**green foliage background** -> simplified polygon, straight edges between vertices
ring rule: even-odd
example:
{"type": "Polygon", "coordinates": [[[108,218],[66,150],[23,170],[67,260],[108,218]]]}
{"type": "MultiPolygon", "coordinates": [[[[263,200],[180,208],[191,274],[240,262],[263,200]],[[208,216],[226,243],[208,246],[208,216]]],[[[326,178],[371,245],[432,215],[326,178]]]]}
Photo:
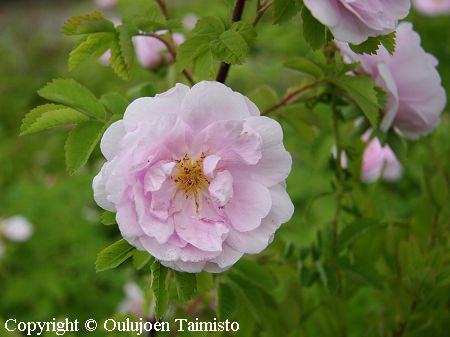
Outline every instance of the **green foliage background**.
{"type": "MultiPolygon", "coordinates": [[[[431,135],[409,143],[404,177],[396,184],[378,183],[364,185],[353,179],[342,217],[343,228],[338,242],[342,252],[340,256],[332,256],[329,229],[335,214],[335,197],[331,184],[333,173],[329,166],[330,149],[334,143],[328,105],[319,105],[314,111],[313,121],[301,121],[288,114],[280,120],[284,128],[286,145],[294,159],[294,169],[288,181],[288,189],[296,207],[295,217],[280,229],[272,245],[258,256],[246,258],[229,271],[212,280],[208,275],[198,275],[198,296],[192,311],[192,302],[171,301],[173,309],[167,318],[200,316],[204,321],[215,316],[214,306],[219,305],[219,316],[236,319],[241,325],[240,336],[447,336],[450,322],[450,222],[450,120],[448,111],[443,114],[442,123],[431,135]],[[217,284],[223,302],[216,303],[212,283],[217,284]]],[[[89,12],[95,6],[89,1],[17,1],[0,4],[0,218],[22,213],[35,224],[35,233],[29,242],[8,245],[6,254],[0,261],[0,321],[11,317],[27,321],[66,317],[105,319],[113,315],[122,297],[125,280],[135,279],[148,294],[150,285],[149,266],[136,273],[128,261],[118,269],[97,274],[94,269],[96,253],[119,238],[117,227],[100,225],[100,212],[92,200],[91,181],[102,160],[97,149],[89,164],[73,177],[65,169],[63,146],[67,131],[58,129],[18,138],[20,122],[27,111],[44,102],[35,92],[52,78],[72,77],[87,86],[98,96],[110,91],[118,91],[131,98],[141,94],[151,95],[169,88],[175,79],[173,68],[164,68],[152,73],[134,65],[131,82],[120,80],[110,69],[90,60],[68,74],[66,60],[75,40],[61,35],[62,24],[68,17],[89,12]]],[[[245,64],[232,67],[228,85],[251,96],[261,108],[282,97],[289,87],[304,80],[302,75],[284,67],[285,60],[306,54],[308,47],[301,37],[300,26],[294,21],[274,26],[267,16],[257,28],[258,37],[245,64]],[[266,91],[254,90],[260,83],[275,89],[266,91]]],[[[408,17],[422,37],[424,48],[440,60],[439,70],[448,95],[450,91],[450,17],[424,17],[414,12],[408,17]]],[[[233,1],[192,0],[188,1],[168,1],[173,17],[180,18],[187,13],[228,18],[233,1]]],[[[345,139],[349,138],[353,125],[349,122],[341,127],[345,139]]],[[[250,1],[244,18],[251,20],[255,1],[250,1]]],[[[121,1],[123,6],[131,6],[134,1],[121,1]]],[[[175,298],[173,285],[168,291],[175,298]]],[[[102,332],[89,334],[103,336],[102,332]]]]}

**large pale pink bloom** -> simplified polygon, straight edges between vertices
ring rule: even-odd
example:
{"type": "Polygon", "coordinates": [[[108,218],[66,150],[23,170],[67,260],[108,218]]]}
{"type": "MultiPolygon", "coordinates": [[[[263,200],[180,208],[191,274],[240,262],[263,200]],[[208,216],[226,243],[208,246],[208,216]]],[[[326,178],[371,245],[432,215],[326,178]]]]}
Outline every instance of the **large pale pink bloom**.
{"type": "Polygon", "coordinates": [[[450,12],[450,0],[414,0],[413,2],[415,6],[416,9],[420,12],[426,15],[434,15],[449,14],[450,12]]]}
{"type": "MultiPolygon", "coordinates": [[[[168,51],[165,44],[156,38],[149,36],[135,36],[133,40],[138,61],[144,67],[150,69],[154,69],[164,62],[169,62],[173,61],[173,57],[168,51]]],[[[185,41],[184,34],[176,33],[172,35],[173,41],[175,45],[179,45],[185,41]]],[[[156,33],[159,34],[164,34],[164,30],[156,33]]]]}
{"type": "Polygon", "coordinates": [[[388,34],[395,30],[399,20],[407,16],[410,8],[410,0],[304,0],[305,6],[310,10],[314,17],[329,28],[337,40],[356,44],[360,44],[370,37],[388,34]]]}
{"type": "Polygon", "coordinates": [[[404,136],[413,139],[431,132],[440,122],[440,115],[446,105],[446,95],[441,83],[440,76],[436,69],[438,62],[434,56],[425,52],[422,47],[419,35],[413,31],[411,23],[402,23],[397,30],[397,45],[394,55],[390,55],[384,47],[380,47],[376,55],[359,55],[351,51],[347,45],[340,44],[342,51],[353,61],[362,63],[360,71],[371,76],[377,84],[388,93],[388,100],[384,117],[381,124],[381,128],[384,132],[393,127],[404,136]]]}
{"type": "Polygon", "coordinates": [[[377,137],[369,141],[369,135],[366,134],[363,138],[368,143],[364,151],[361,172],[361,177],[363,181],[369,183],[377,180],[381,178],[386,181],[393,182],[399,180],[403,173],[403,167],[392,150],[388,145],[382,146],[377,137]]]}
{"type": "Polygon", "coordinates": [[[232,266],[244,253],[255,254],[263,250],[271,241],[276,230],[292,217],[293,205],[285,189],[285,180],[291,170],[291,157],[284,147],[282,129],[277,122],[266,117],[261,117],[258,109],[250,100],[220,83],[204,81],[190,88],[180,83],[161,95],[137,99],[126,109],[123,120],[116,122],[109,127],[102,138],[101,149],[107,161],[93,182],[94,198],[102,208],[116,213],[116,219],[123,237],[138,249],[146,250],[165,265],[174,269],[189,272],[220,272],[232,266]]]}

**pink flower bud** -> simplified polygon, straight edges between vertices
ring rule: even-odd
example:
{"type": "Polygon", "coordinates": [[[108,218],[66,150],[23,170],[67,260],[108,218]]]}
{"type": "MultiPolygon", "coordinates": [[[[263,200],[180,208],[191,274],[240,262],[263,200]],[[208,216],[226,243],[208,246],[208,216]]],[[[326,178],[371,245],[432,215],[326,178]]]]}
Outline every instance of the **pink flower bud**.
{"type": "MultiPolygon", "coordinates": [[[[403,173],[403,168],[392,150],[388,145],[382,146],[380,142],[377,138],[375,138],[369,141],[364,151],[362,164],[361,175],[362,180],[367,183],[373,182],[381,178],[386,181],[394,182],[400,179],[403,173]]],[[[369,137],[368,133],[362,138],[367,141],[369,137]]]]}
{"type": "MultiPolygon", "coordinates": [[[[135,36],[133,39],[135,47],[137,58],[140,64],[144,67],[150,69],[154,69],[158,67],[161,63],[165,62],[169,62],[173,61],[173,56],[169,52],[165,44],[157,38],[149,36],[135,36]]],[[[177,45],[181,44],[184,40],[184,35],[178,33],[172,34],[173,42],[177,45]]],[[[156,34],[162,35],[166,32],[161,31],[156,34]]]]}

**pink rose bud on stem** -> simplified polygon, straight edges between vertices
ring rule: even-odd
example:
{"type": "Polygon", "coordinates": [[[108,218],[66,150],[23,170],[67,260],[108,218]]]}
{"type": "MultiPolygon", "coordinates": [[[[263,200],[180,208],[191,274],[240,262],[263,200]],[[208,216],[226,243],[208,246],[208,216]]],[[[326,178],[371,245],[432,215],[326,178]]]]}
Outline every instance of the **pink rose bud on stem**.
{"type": "Polygon", "coordinates": [[[370,139],[370,131],[363,136],[364,141],[368,142],[364,151],[361,172],[361,177],[364,182],[368,183],[373,182],[381,178],[386,181],[393,182],[399,180],[403,173],[403,167],[392,150],[388,145],[382,146],[378,138],[370,139]]]}
{"type": "Polygon", "coordinates": [[[140,98],[131,103],[126,110],[123,119],[112,124],[106,131],[101,141],[100,148],[107,161],[93,181],[94,199],[105,210],[116,212],[116,220],[123,237],[138,249],[149,252],[164,265],[179,271],[192,272],[220,272],[229,268],[240,259],[243,254],[256,254],[265,249],[271,242],[277,229],[291,218],[294,208],[285,186],[285,181],[291,169],[291,155],[284,149],[282,128],[277,121],[260,116],[260,111],[249,99],[220,83],[203,81],[190,88],[182,84],[178,84],[167,92],[151,97],[140,98]]]}
{"type": "Polygon", "coordinates": [[[423,14],[428,15],[445,15],[450,13],[450,0],[414,0],[413,3],[414,4],[416,9],[423,14]]]}
{"type": "Polygon", "coordinates": [[[412,139],[428,134],[440,123],[440,115],[446,105],[446,94],[441,84],[441,79],[436,69],[438,62],[435,57],[425,52],[422,47],[419,35],[414,31],[410,23],[403,23],[398,26],[395,52],[392,56],[384,47],[380,47],[376,55],[359,55],[350,50],[347,44],[340,43],[339,45],[346,56],[353,62],[361,62],[361,67],[357,70],[372,77],[377,85],[384,89],[388,95],[388,101],[384,111],[384,117],[381,123],[381,130],[386,132],[392,127],[405,137],[412,139]]]}
{"type": "MultiPolygon", "coordinates": [[[[165,44],[157,38],[149,36],[135,36],[133,39],[136,53],[138,61],[144,68],[151,69],[155,69],[159,66],[164,62],[168,63],[173,61],[173,56],[169,52],[165,44]]],[[[184,42],[184,35],[175,32],[172,36],[174,44],[179,45],[184,42]]],[[[164,31],[160,31],[155,34],[162,35],[166,32],[164,31]]]]}
{"type": "Polygon", "coordinates": [[[305,5],[316,19],[329,28],[335,38],[340,41],[356,44],[360,44],[370,37],[385,35],[395,31],[399,20],[405,18],[408,14],[410,7],[410,0],[304,0],[305,5]]]}

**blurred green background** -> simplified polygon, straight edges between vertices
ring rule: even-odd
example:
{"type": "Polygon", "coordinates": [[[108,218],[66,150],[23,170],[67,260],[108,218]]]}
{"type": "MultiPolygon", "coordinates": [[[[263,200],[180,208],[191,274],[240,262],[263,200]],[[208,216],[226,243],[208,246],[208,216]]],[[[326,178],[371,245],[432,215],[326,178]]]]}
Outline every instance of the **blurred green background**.
{"type": "MultiPolygon", "coordinates": [[[[106,227],[99,223],[100,211],[92,200],[91,181],[102,162],[98,151],[89,165],[74,176],[69,176],[65,169],[63,148],[66,130],[53,130],[35,135],[18,137],[21,120],[30,109],[43,102],[35,92],[52,78],[73,77],[88,87],[98,96],[112,90],[133,96],[128,89],[150,82],[146,92],[165,90],[171,84],[165,68],[153,74],[136,66],[131,84],[118,79],[109,68],[93,60],[82,65],[72,73],[68,73],[66,60],[75,40],[61,35],[61,25],[70,16],[87,13],[97,7],[90,1],[0,1],[0,218],[6,218],[18,214],[26,216],[34,225],[34,234],[28,242],[7,244],[5,255],[0,258],[0,321],[11,317],[26,321],[66,317],[82,320],[89,318],[104,319],[113,315],[124,296],[123,285],[129,280],[136,279],[146,290],[149,279],[146,271],[136,275],[128,263],[116,270],[97,274],[94,265],[96,253],[118,238],[118,230],[112,226],[106,227]]],[[[294,169],[287,186],[296,206],[295,217],[279,231],[273,245],[258,258],[279,256],[280,260],[267,266],[277,283],[279,336],[387,336],[406,320],[409,325],[405,336],[447,336],[450,325],[449,206],[448,187],[450,167],[450,123],[448,111],[443,114],[442,123],[433,134],[408,144],[408,161],[403,179],[395,184],[377,183],[369,185],[358,184],[352,193],[357,208],[364,211],[363,218],[378,217],[392,225],[364,236],[353,246],[351,258],[366,265],[377,266],[377,278],[356,276],[343,298],[333,297],[321,281],[312,281],[287,269],[295,254],[317,242],[317,232],[327,227],[333,216],[335,200],[330,187],[332,176],[328,162],[333,139],[328,126],[328,107],[320,107],[316,111],[322,130],[291,120],[281,120],[286,134],[286,144],[294,159],[294,169]],[[429,246],[430,237],[437,243],[429,246]]],[[[301,76],[283,68],[284,61],[291,56],[304,54],[307,48],[301,37],[299,24],[294,22],[283,26],[272,26],[267,16],[258,27],[258,39],[248,63],[232,68],[228,84],[237,90],[250,95],[256,85],[267,84],[276,89],[280,97],[288,87],[302,80],[301,76]]],[[[413,12],[409,18],[422,38],[424,48],[440,60],[439,68],[446,91],[450,94],[450,16],[425,17],[413,12]]],[[[229,16],[231,1],[219,0],[167,1],[172,15],[181,18],[186,14],[229,16]]],[[[267,329],[243,328],[247,320],[243,318],[241,335],[275,335],[267,329]]],[[[250,1],[245,15],[252,19],[255,1],[250,1]]],[[[114,9],[105,11],[107,16],[113,17],[119,14],[114,9]]],[[[322,274],[312,271],[312,278],[322,274]]]]}

